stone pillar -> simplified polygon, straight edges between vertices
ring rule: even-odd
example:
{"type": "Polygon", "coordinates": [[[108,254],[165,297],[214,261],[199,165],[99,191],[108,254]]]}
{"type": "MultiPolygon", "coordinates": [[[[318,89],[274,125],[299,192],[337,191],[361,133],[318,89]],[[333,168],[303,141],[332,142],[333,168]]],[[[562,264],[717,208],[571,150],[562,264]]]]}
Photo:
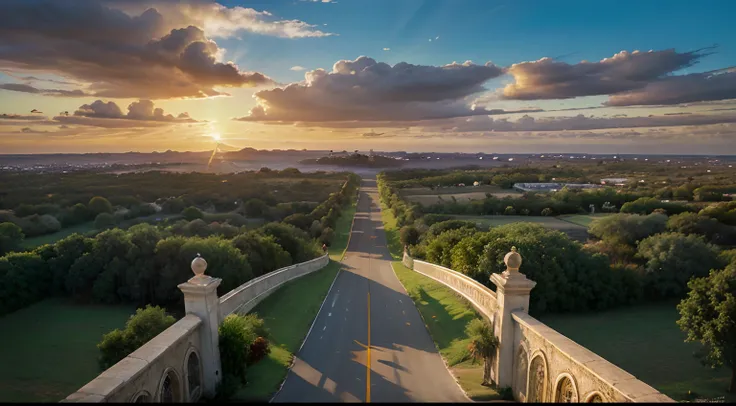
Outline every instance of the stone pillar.
{"type": "Polygon", "coordinates": [[[495,372],[496,382],[499,387],[512,387],[514,372],[514,346],[515,336],[513,320],[511,314],[515,311],[522,311],[528,313],[530,292],[537,283],[526,278],[519,270],[522,260],[521,256],[516,252],[516,248],[512,247],[511,252],[507,253],[504,259],[507,269],[501,274],[492,274],[490,279],[496,286],[498,310],[496,314],[495,333],[500,342],[495,364],[495,372]]]}
{"type": "Polygon", "coordinates": [[[222,280],[218,278],[213,278],[204,274],[208,263],[198,255],[192,262],[191,266],[195,276],[178,286],[184,295],[186,313],[198,316],[202,321],[200,357],[202,365],[203,387],[203,396],[213,397],[222,378],[218,329],[220,323],[219,298],[217,294],[217,288],[222,280]]]}

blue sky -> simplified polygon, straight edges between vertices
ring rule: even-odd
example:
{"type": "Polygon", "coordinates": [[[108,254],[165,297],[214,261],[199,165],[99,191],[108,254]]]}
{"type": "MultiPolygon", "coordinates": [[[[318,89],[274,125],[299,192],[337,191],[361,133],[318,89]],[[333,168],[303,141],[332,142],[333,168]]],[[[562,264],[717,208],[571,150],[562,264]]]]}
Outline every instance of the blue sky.
{"type": "Polygon", "coordinates": [[[736,153],[736,1],[630,0],[566,1],[522,0],[259,0],[4,0],[0,23],[0,150],[7,152],[81,152],[210,148],[215,136],[235,147],[415,150],[523,152],[643,152],[736,153]]]}
{"type": "Polygon", "coordinates": [[[599,60],[623,50],[657,50],[673,48],[684,52],[718,44],[717,52],[690,69],[694,72],[717,69],[736,63],[736,33],[733,29],[736,1],[708,1],[699,3],[679,0],[656,1],[644,0],[592,1],[472,0],[342,0],[335,3],[322,3],[307,1],[272,1],[222,1],[227,6],[239,5],[266,10],[283,19],[297,19],[320,26],[323,30],[339,34],[333,37],[289,40],[255,35],[221,41],[222,46],[237,55],[236,49],[246,49],[248,54],[233,60],[250,69],[269,72],[283,80],[300,80],[302,75],[288,70],[293,64],[311,68],[330,68],[335,61],[366,55],[391,64],[403,61],[416,64],[437,65],[468,60],[478,63],[490,61],[503,66],[548,56],[572,63],[582,60],[599,60]],[[387,46],[391,51],[382,51],[387,46]]]}

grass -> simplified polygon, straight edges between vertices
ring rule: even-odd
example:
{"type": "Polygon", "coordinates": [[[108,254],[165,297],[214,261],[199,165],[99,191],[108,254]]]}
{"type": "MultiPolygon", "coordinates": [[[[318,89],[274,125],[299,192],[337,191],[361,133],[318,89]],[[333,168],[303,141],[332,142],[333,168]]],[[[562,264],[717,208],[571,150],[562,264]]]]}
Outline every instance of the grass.
{"type": "Polygon", "coordinates": [[[572,215],[565,215],[557,217],[561,220],[565,221],[588,228],[595,219],[603,217],[610,215],[610,213],[596,213],[598,214],[572,215]]]}
{"type": "Polygon", "coordinates": [[[45,244],[50,244],[76,233],[83,234],[95,230],[94,222],[88,222],[61,229],[60,231],[54,233],[42,235],[25,239],[22,244],[22,248],[30,250],[45,244]]]}
{"type": "Polygon", "coordinates": [[[403,247],[400,241],[400,230],[397,223],[397,220],[389,208],[381,201],[381,215],[389,251],[394,260],[401,260],[403,256],[403,247]]]}
{"type": "Polygon", "coordinates": [[[97,362],[99,352],[96,346],[104,334],[116,328],[122,328],[136,308],[129,306],[76,305],[65,299],[48,299],[0,318],[0,396],[0,402],[58,402],[77,390],[100,374],[97,362]]]}
{"type": "Polygon", "coordinates": [[[336,223],[333,240],[328,249],[329,254],[331,259],[337,261],[341,261],[348,246],[353,221],[357,208],[357,197],[353,196],[350,203],[342,212],[336,223]]]}
{"type": "Polygon", "coordinates": [[[470,339],[465,332],[465,327],[471,320],[480,317],[468,302],[444,285],[406,268],[401,262],[397,261],[392,263],[395,273],[410,295],[423,318],[430,333],[442,357],[465,392],[473,401],[484,401],[502,399],[495,389],[481,385],[483,371],[482,364],[474,362],[469,358],[468,347],[470,339]]]}
{"type": "Polygon", "coordinates": [[[340,268],[340,263],[332,261],[325,268],[287,283],[257,305],[253,312],[263,318],[266,326],[270,331],[271,352],[268,357],[248,369],[248,384],[239,390],[233,399],[239,401],[252,401],[267,402],[279,388],[286,376],[294,353],[298,350],[308,331],[328,291],[340,268]]]}
{"type": "Polygon", "coordinates": [[[550,315],[539,318],[544,323],[625,370],[650,385],[676,400],[684,400],[690,390],[700,398],[711,398],[725,396],[726,402],[736,402],[736,395],[726,393],[730,380],[730,372],[725,368],[715,370],[703,366],[692,354],[701,347],[696,343],[684,343],[685,335],[676,324],[679,315],[676,309],[676,303],[659,303],[636,306],[592,314],[550,315]]]}

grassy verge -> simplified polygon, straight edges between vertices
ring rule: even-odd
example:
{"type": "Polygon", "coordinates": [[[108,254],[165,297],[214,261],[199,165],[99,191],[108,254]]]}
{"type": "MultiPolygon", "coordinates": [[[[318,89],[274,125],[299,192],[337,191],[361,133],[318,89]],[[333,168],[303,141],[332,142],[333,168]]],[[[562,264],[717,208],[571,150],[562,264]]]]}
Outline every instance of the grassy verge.
{"type": "Polygon", "coordinates": [[[401,260],[403,256],[403,248],[400,241],[399,228],[397,222],[397,220],[391,211],[385,204],[381,202],[381,215],[388,246],[391,255],[394,260],[401,260]]]}
{"type": "Polygon", "coordinates": [[[725,396],[726,402],[736,402],[736,395],[726,393],[729,384],[730,374],[727,368],[713,369],[703,366],[692,354],[700,348],[698,343],[684,343],[685,335],[675,323],[679,316],[674,303],[657,303],[618,309],[600,313],[588,314],[553,315],[540,317],[541,321],[669,396],[676,400],[685,400],[689,390],[698,398],[712,398],[725,396]]]}
{"type": "Polygon", "coordinates": [[[410,295],[423,318],[432,337],[441,355],[465,392],[472,400],[483,401],[501,399],[500,395],[495,389],[481,385],[482,377],[482,364],[476,363],[469,359],[468,347],[470,340],[465,331],[466,324],[479,316],[469,303],[446,286],[411,270],[405,267],[402,262],[393,262],[393,268],[397,276],[410,295]]]}
{"type": "Polygon", "coordinates": [[[116,328],[122,328],[129,317],[136,309],[132,306],[75,305],[64,299],[48,299],[0,318],[0,396],[0,402],[58,402],[100,374],[97,362],[99,352],[96,346],[104,334],[116,328]]]}
{"type": "Polygon", "coordinates": [[[329,265],[321,270],[287,283],[259,304],[253,311],[263,318],[271,334],[271,352],[268,357],[247,370],[248,384],[235,395],[234,400],[267,402],[277,390],[285,378],[293,356],[303,341],[340,267],[338,262],[331,261],[329,265]]]}
{"type": "Polygon", "coordinates": [[[599,214],[571,215],[564,215],[557,217],[561,220],[565,221],[585,227],[589,227],[594,220],[600,218],[610,215],[610,213],[597,213],[599,214]]]}
{"type": "Polygon", "coordinates": [[[334,238],[328,250],[331,259],[337,261],[341,261],[347,247],[351,231],[353,219],[357,209],[357,195],[352,197],[350,204],[345,208],[343,210],[336,223],[334,238]]]}

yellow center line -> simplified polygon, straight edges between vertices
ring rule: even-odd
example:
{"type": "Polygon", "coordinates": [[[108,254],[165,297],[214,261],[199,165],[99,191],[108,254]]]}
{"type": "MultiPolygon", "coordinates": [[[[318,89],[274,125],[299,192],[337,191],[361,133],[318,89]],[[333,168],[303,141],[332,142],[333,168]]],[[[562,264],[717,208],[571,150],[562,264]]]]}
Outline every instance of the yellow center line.
{"type": "Polygon", "coordinates": [[[370,339],[371,335],[370,330],[370,293],[369,291],[367,296],[368,300],[368,332],[367,355],[367,376],[366,383],[367,381],[366,399],[366,403],[370,403],[370,387],[371,359],[370,355],[371,353],[371,344],[370,339]]]}

